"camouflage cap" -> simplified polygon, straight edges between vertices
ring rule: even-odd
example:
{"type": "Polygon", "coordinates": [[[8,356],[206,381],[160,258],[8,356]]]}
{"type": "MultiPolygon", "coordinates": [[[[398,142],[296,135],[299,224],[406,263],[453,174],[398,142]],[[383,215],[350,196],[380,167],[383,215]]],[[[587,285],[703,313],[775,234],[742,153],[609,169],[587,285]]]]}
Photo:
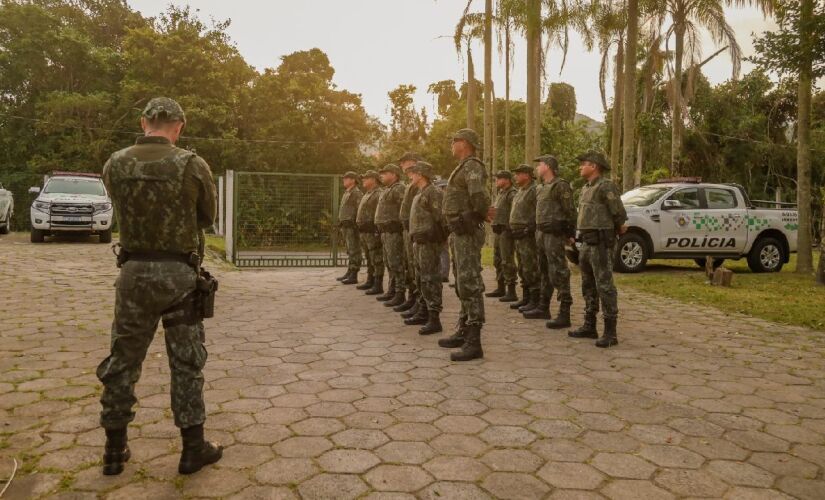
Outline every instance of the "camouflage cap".
{"type": "Polygon", "coordinates": [[[359,174],[353,171],[347,171],[343,176],[343,178],[351,178],[357,181],[360,178],[359,174]]]}
{"type": "Polygon", "coordinates": [[[604,154],[595,150],[590,150],[585,153],[577,157],[578,161],[582,162],[586,161],[591,162],[597,165],[604,170],[610,170],[611,168],[609,163],[604,154]]]}
{"type": "Polygon", "coordinates": [[[411,173],[416,173],[422,175],[428,179],[432,180],[434,176],[433,167],[430,163],[423,161],[419,161],[408,170],[411,173]]]}
{"type": "Polygon", "coordinates": [[[380,174],[387,172],[395,174],[399,179],[404,174],[397,165],[390,163],[381,168],[378,172],[380,174]]]}
{"type": "Polygon", "coordinates": [[[468,128],[464,128],[455,133],[452,138],[453,142],[459,140],[464,140],[474,147],[477,152],[480,148],[480,139],[477,133],[473,130],[468,128]]]}
{"type": "Polygon", "coordinates": [[[370,169],[361,174],[361,178],[363,179],[372,178],[377,181],[379,180],[379,173],[372,169],[370,169]]]}
{"type": "Polygon", "coordinates": [[[151,121],[157,120],[163,122],[172,122],[179,121],[186,123],[185,114],[181,106],[173,99],[166,97],[155,97],[148,102],[141,115],[151,121]]]}
{"type": "Polygon", "coordinates": [[[554,171],[558,171],[559,167],[558,160],[552,155],[548,154],[546,155],[542,155],[534,159],[535,162],[545,163],[547,165],[554,171]]]}
{"type": "Polygon", "coordinates": [[[495,175],[496,178],[506,179],[512,181],[513,179],[513,173],[507,170],[499,170],[495,175]]]}
{"type": "Polygon", "coordinates": [[[407,152],[396,161],[400,163],[408,161],[415,161],[417,162],[425,160],[422,156],[416,153],[412,152],[407,152]]]}
{"type": "Polygon", "coordinates": [[[513,168],[513,173],[526,173],[531,175],[532,177],[534,174],[534,168],[529,165],[526,164],[522,164],[514,169],[513,168]]]}

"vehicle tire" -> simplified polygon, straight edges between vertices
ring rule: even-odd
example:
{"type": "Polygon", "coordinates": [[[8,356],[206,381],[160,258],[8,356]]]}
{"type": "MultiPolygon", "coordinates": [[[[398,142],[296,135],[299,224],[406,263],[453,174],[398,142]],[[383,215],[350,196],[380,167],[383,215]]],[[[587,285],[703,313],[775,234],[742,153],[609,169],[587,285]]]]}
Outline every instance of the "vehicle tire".
{"type": "Polygon", "coordinates": [[[637,273],[642,271],[646,266],[649,255],[647,243],[641,235],[628,232],[621,236],[616,247],[616,254],[614,260],[614,269],[619,272],[624,273],[637,273]]]}
{"type": "MultiPolygon", "coordinates": [[[[713,269],[719,268],[724,263],[725,259],[723,258],[713,258],[713,269]]],[[[697,258],[693,260],[700,268],[704,269],[706,266],[706,258],[697,258]]]]}
{"type": "Polygon", "coordinates": [[[749,267],[753,273],[779,272],[782,268],[786,259],[785,250],[781,242],[775,238],[771,237],[765,237],[756,241],[747,257],[749,267]]]}
{"type": "Polygon", "coordinates": [[[99,243],[111,243],[112,239],[112,230],[108,230],[99,233],[99,243]]]}
{"type": "Polygon", "coordinates": [[[31,235],[30,237],[31,243],[43,243],[45,239],[45,231],[32,228],[31,231],[31,235]]]}
{"type": "Polygon", "coordinates": [[[9,234],[12,221],[12,214],[10,210],[9,213],[6,215],[5,222],[1,228],[0,226],[0,234],[9,234]]]}

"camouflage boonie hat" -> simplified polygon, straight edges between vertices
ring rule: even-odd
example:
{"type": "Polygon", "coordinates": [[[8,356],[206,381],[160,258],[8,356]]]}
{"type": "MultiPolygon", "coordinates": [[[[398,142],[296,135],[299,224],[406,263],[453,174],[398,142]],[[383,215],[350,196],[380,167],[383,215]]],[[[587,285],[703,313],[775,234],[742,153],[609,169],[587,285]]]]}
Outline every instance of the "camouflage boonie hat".
{"type": "Polygon", "coordinates": [[[596,164],[604,170],[610,170],[611,168],[609,163],[605,156],[601,153],[595,150],[591,150],[577,157],[577,160],[581,162],[587,161],[596,164]]]}
{"type": "Polygon", "coordinates": [[[546,154],[548,155],[542,155],[534,159],[535,162],[545,163],[547,165],[554,171],[558,171],[559,167],[558,160],[552,155],[546,154]]]}
{"type": "Polygon", "coordinates": [[[357,181],[358,181],[360,177],[359,174],[353,171],[347,171],[343,176],[343,178],[351,178],[357,181]]]}
{"type": "Polygon", "coordinates": [[[498,178],[507,179],[511,181],[513,180],[513,173],[507,170],[500,170],[495,174],[496,178],[498,178]]]}
{"type": "Polygon", "coordinates": [[[396,161],[400,163],[408,161],[415,161],[417,162],[425,160],[422,156],[416,153],[412,152],[407,152],[396,161]]]}
{"type": "Polygon", "coordinates": [[[377,171],[370,169],[361,174],[361,178],[363,179],[372,178],[377,181],[379,180],[379,176],[377,171]]]}
{"type": "Polygon", "coordinates": [[[141,115],[151,121],[158,120],[164,122],[172,122],[179,121],[186,123],[185,114],[181,106],[173,99],[166,97],[157,97],[149,100],[141,115]]]}
{"type": "Polygon", "coordinates": [[[531,177],[534,176],[534,168],[526,164],[522,164],[514,169],[513,168],[513,173],[526,173],[531,175],[531,177]]]}
{"type": "Polygon", "coordinates": [[[408,168],[408,172],[420,174],[428,179],[432,180],[434,176],[433,167],[430,163],[423,161],[419,161],[409,169],[408,168]]]}
{"type": "Polygon", "coordinates": [[[380,174],[387,172],[394,174],[400,179],[403,174],[400,168],[396,165],[391,163],[386,165],[377,172],[380,174]]]}
{"type": "Polygon", "coordinates": [[[452,138],[453,142],[457,140],[464,140],[473,146],[477,152],[480,148],[480,140],[478,134],[473,130],[468,128],[464,128],[455,133],[452,138]]]}

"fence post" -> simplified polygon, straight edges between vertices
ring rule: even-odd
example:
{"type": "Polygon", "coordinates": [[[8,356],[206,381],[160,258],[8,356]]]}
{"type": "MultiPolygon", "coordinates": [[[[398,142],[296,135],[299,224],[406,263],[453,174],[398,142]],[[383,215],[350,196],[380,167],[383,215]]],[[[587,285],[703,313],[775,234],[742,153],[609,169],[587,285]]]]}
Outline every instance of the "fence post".
{"type": "Polygon", "coordinates": [[[222,236],[224,235],[225,226],[224,217],[224,205],[225,201],[224,182],[224,176],[218,176],[218,212],[217,231],[217,235],[222,236]]]}
{"type": "Polygon", "coordinates": [[[338,238],[339,232],[338,228],[339,208],[339,195],[338,191],[339,181],[339,175],[332,176],[332,184],[333,205],[332,209],[333,215],[332,249],[333,267],[337,267],[339,263],[338,256],[338,238]]]}
{"type": "Polygon", "coordinates": [[[235,262],[235,240],[235,228],[234,224],[235,216],[235,208],[234,170],[226,170],[225,204],[226,220],[224,228],[225,247],[226,255],[226,260],[234,264],[235,262]]]}

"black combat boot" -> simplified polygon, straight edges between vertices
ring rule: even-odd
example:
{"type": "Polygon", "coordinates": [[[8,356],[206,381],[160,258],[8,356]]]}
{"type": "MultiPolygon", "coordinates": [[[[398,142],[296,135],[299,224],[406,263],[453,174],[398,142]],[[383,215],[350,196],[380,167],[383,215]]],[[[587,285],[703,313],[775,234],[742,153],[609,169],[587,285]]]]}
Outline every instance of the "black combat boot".
{"type": "Polygon", "coordinates": [[[572,330],[568,332],[568,337],[579,338],[590,338],[594,339],[598,338],[598,333],[596,327],[596,318],[595,314],[587,314],[586,312],[584,324],[576,330],[572,330]]]}
{"type": "Polygon", "coordinates": [[[467,325],[466,324],[466,318],[460,317],[456,326],[454,334],[447,338],[439,339],[438,345],[443,348],[455,348],[463,346],[465,341],[467,325]]]}
{"type": "Polygon", "coordinates": [[[198,471],[206,465],[215,463],[221,459],[223,448],[221,445],[204,440],[203,424],[188,428],[181,429],[183,448],[178,469],[180,474],[191,474],[198,471]]]}
{"type": "Polygon", "coordinates": [[[452,352],[450,356],[451,361],[457,362],[464,361],[469,361],[475,359],[483,358],[483,351],[481,345],[481,325],[468,325],[466,328],[466,336],[465,341],[460,351],[452,352]]]}
{"type": "Polygon", "coordinates": [[[405,303],[405,292],[402,290],[397,290],[394,296],[391,300],[384,302],[384,307],[395,307],[405,303]]]}
{"type": "Polygon", "coordinates": [[[556,318],[546,322],[546,327],[550,329],[557,329],[566,328],[571,326],[570,315],[570,311],[571,305],[569,304],[562,303],[560,307],[559,313],[556,318]]]}
{"type": "Polygon", "coordinates": [[[428,311],[428,320],[426,324],[418,331],[419,335],[429,335],[437,333],[444,331],[443,330],[440,320],[440,313],[436,311],[428,311]]]}
{"type": "Polygon", "coordinates": [[[372,275],[368,275],[367,280],[363,284],[356,286],[356,289],[361,290],[368,290],[374,286],[374,278],[372,275]]]}
{"type": "Polygon", "coordinates": [[[543,319],[547,320],[551,319],[550,310],[550,300],[542,298],[537,304],[536,308],[523,312],[523,317],[526,319],[543,319]]]}
{"type": "Polygon", "coordinates": [[[357,284],[358,280],[358,271],[354,270],[350,272],[350,276],[347,278],[341,281],[342,284],[348,285],[357,284]]]}
{"type": "Polygon", "coordinates": [[[343,281],[349,278],[352,272],[352,270],[348,269],[345,274],[335,279],[338,281],[343,281]]]}
{"type": "Polygon", "coordinates": [[[404,324],[409,326],[412,325],[423,325],[427,323],[429,318],[428,309],[424,306],[419,306],[418,312],[413,316],[404,320],[404,324]]]}
{"type": "Polygon", "coordinates": [[[373,286],[365,292],[365,295],[378,295],[384,293],[383,284],[383,277],[375,277],[373,286]]]}
{"type": "Polygon", "coordinates": [[[540,298],[539,293],[535,292],[529,292],[528,294],[529,298],[528,302],[524,305],[518,308],[518,311],[522,314],[533,309],[539,308],[539,302],[540,298]]]}
{"type": "Polygon", "coordinates": [[[602,337],[597,340],[595,344],[597,347],[606,348],[611,346],[618,345],[617,332],[617,318],[604,318],[604,331],[602,337]]]}
{"type": "Polygon", "coordinates": [[[499,279],[497,283],[497,288],[489,292],[485,293],[485,297],[496,298],[503,297],[505,294],[505,287],[503,279],[499,279]]]}
{"type": "Polygon", "coordinates": [[[423,305],[418,301],[416,301],[416,302],[411,308],[406,311],[402,312],[400,315],[403,319],[407,319],[412,317],[416,315],[421,307],[423,307],[423,305]]]}
{"type": "Polygon", "coordinates": [[[530,302],[530,293],[526,287],[522,286],[522,298],[518,301],[509,305],[511,309],[518,309],[526,305],[530,302]]]}
{"type": "Polygon", "coordinates": [[[498,300],[501,302],[515,302],[519,300],[516,294],[515,288],[516,288],[515,284],[511,284],[506,286],[506,293],[498,300]]]}
{"type": "Polygon", "coordinates": [[[414,307],[417,302],[418,298],[418,291],[409,291],[407,300],[401,304],[394,307],[392,311],[399,312],[404,312],[409,310],[414,307]]]}
{"type": "Polygon", "coordinates": [[[127,430],[125,427],[121,429],[105,429],[106,439],[104,450],[102,473],[105,475],[119,475],[124,469],[125,463],[129,461],[131,454],[127,444],[127,430]]]}
{"type": "Polygon", "coordinates": [[[375,300],[383,302],[391,300],[396,295],[396,290],[395,279],[390,278],[388,283],[388,287],[387,292],[375,298],[377,299],[375,300]]]}

